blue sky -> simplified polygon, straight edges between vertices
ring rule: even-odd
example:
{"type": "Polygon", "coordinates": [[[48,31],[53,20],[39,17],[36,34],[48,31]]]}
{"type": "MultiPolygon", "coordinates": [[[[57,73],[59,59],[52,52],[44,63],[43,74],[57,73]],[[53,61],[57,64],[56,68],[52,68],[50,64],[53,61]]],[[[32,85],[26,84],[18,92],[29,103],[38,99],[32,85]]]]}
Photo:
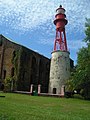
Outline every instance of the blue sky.
{"type": "Polygon", "coordinates": [[[68,46],[68,48],[70,52],[70,56],[74,61],[76,65],[77,55],[77,53],[79,49],[83,46],[85,46],[85,43],[81,41],[85,38],[84,30],[85,32],[85,26],[84,28],[85,22],[85,18],[90,18],[90,0],[23,0],[0,0],[0,33],[9,38],[13,41],[20,44],[25,46],[49,58],[51,58],[51,53],[53,50],[55,35],[55,27],[53,23],[53,22],[55,15],[55,11],[58,7],[60,4],[66,9],[66,13],[68,21],[68,23],[66,27],[66,34],[68,46]]]}

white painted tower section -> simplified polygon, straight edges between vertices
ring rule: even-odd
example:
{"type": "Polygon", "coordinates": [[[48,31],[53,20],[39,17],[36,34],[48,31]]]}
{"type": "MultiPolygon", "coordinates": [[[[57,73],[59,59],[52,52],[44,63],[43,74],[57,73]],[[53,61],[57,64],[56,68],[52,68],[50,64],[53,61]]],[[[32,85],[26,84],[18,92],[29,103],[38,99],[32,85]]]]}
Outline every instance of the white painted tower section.
{"type": "Polygon", "coordinates": [[[50,69],[50,73],[49,88],[49,93],[54,94],[52,93],[57,94],[62,94],[61,91],[62,93],[62,88],[65,84],[68,79],[69,79],[70,75],[70,63],[69,52],[67,51],[62,51],[59,50],[52,52],[51,64],[50,69]]]}

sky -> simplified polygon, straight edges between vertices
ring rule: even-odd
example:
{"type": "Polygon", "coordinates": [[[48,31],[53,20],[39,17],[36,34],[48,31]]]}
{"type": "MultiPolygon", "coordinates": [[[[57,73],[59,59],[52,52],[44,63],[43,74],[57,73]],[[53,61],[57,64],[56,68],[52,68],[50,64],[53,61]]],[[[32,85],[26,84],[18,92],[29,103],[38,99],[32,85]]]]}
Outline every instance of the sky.
{"type": "Polygon", "coordinates": [[[86,45],[83,41],[83,40],[85,37],[85,26],[86,18],[90,18],[90,0],[23,0],[0,0],[0,34],[2,34],[14,42],[20,44],[37,52],[49,58],[51,58],[51,52],[53,51],[55,36],[55,26],[53,23],[53,22],[55,18],[56,10],[61,4],[66,10],[66,14],[68,22],[68,23],[66,26],[66,35],[67,39],[68,49],[69,50],[71,59],[73,59],[75,64],[77,63],[77,53],[82,46],[86,46],[86,45]]]}

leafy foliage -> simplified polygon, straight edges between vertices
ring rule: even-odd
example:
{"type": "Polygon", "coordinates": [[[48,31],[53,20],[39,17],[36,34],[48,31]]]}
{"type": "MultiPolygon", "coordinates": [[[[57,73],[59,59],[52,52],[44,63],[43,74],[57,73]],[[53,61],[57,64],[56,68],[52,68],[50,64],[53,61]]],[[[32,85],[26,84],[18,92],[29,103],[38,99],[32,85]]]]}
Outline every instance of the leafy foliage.
{"type": "Polygon", "coordinates": [[[84,41],[87,43],[87,47],[82,47],[77,54],[78,56],[77,61],[77,65],[74,71],[72,72],[71,77],[69,81],[69,84],[72,89],[71,90],[77,89],[77,92],[78,90],[80,94],[86,99],[90,99],[90,19],[87,19],[87,21],[85,25],[86,27],[86,29],[85,34],[86,32],[86,37],[84,41]]]}
{"type": "Polygon", "coordinates": [[[18,51],[14,51],[12,59],[12,64],[14,65],[16,76],[18,73],[18,61],[20,54],[20,50],[16,50],[18,51]]]}
{"type": "Polygon", "coordinates": [[[11,83],[12,81],[10,77],[9,77],[5,79],[4,82],[4,87],[5,85],[4,91],[6,92],[7,91],[11,91],[11,83]]]}
{"type": "Polygon", "coordinates": [[[7,77],[4,81],[4,92],[10,92],[14,90],[16,86],[15,81],[15,77],[7,77]]]}
{"type": "Polygon", "coordinates": [[[86,35],[85,42],[89,42],[90,44],[90,19],[86,19],[87,22],[85,24],[86,29],[85,32],[86,35]]]}

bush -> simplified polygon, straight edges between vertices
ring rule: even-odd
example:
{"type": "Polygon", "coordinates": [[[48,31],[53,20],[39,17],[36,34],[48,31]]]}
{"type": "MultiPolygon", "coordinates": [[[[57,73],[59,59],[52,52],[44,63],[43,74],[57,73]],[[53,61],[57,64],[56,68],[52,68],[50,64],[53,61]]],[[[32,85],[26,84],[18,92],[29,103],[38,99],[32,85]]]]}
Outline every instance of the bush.
{"type": "Polygon", "coordinates": [[[81,89],[80,94],[83,98],[84,96],[84,99],[90,100],[90,88],[86,87],[88,88],[81,89]]]}
{"type": "Polygon", "coordinates": [[[74,94],[74,92],[68,91],[66,92],[65,93],[65,97],[68,98],[72,98],[74,94]]]}
{"type": "Polygon", "coordinates": [[[74,94],[74,96],[72,97],[80,99],[85,99],[79,94],[74,94]]]}
{"type": "Polygon", "coordinates": [[[7,77],[9,78],[7,78],[4,80],[4,84],[5,88],[4,87],[4,92],[10,92],[11,90],[11,82],[12,82],[11,78],[7,77]]]}

